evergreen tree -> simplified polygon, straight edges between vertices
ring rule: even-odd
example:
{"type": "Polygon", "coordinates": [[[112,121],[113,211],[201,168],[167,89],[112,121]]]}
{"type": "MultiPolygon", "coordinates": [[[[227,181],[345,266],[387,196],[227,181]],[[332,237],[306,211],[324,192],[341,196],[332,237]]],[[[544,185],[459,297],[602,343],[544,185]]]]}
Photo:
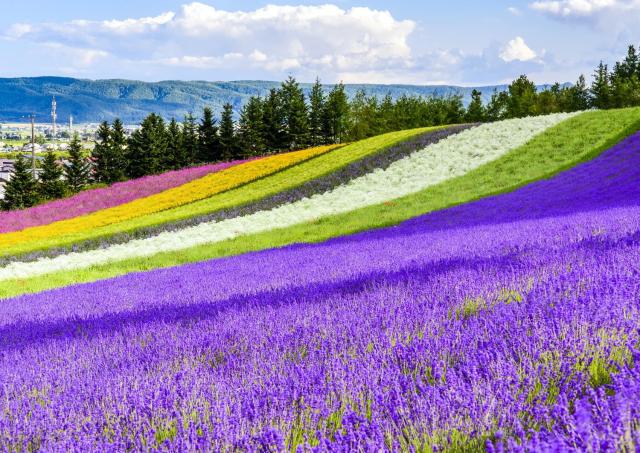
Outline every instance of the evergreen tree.
{"type": "Polygon", "coordinates": [[[324,134],[327,139],[327,143],[342,143],[344,140],[348,131],[349,113],[349,104],[344,85],[340,82],[329,93],[325,108],[323,124],[324,128],[324,134]]]}
{"type": "Polygon", "coordinates": [[[215,119],[213,117],[213,112],[211,108],[205,106],[203,113],[203,117],[198,127],[198,160],[202,162],[213,162],[221,160],[221,154],[220,145],[218,137],[218,130],[215,119]]]}
{"type": "Polygon", "coordinates": [[[304,94],[298,83],[291,75],[286,81],[282,83],[280,91],[283,111],[284,139],[286,148],[291,149],[299,149],[305,147],[309,142],[309,135],[308,112],[304,94]]]}
{"type": "Polygon", "coordinates": [[[182,165],[183,166],[191,165],[196,162],[211,162],[219,160],[217,159],[213,160],[215,156],[207,156],[210,158],[205,160],[200,160],[199,151],[198,128],[195,117],[190,113],[185,116],[185,117],[182,127],[182,133],[181,142],[184,149],[184,154],[185,160],[182,165]]]}
{"type": "Polygon", "coordinates": [[[383,99],[379,107],[378,114],[379,118],[379,122],[381,129],[381,133],[394,131],[398,129],[397,119],[395,113],[395,107],[390,93],[387,93],[383,99]]]}
{"type": "Polygon", "coordinates": [[[110,153],[111,155],[111,129],[108,122],[104,121],[99,126],[96,133],[96,140],[91,155],[94,166],[93,171],[93,178],[98,182],[108,184],[111,172],[112,165],[110,153]]]}
{"type": "Polygon", "coordinates": [[[569,101],[565,111],[578,111],[585,110],[589,108],[590,100],[589,90],[586,85],[586,81],[584,75],[580,75],[575,85],[568,89],[569,95],[569,101]]]}
{"type": "Polygon", "coordinates": [[[465,114],[465,122],[473,123],[485,121],[485,111],[482,100],[482,93],[475,89],[472,92],[471,101],[469,105],[465,114]]]}
{"type": "Polygon", "coordinates": [[[487,106],[486,111],[486,117],[488,121],[498,121],[506,118],[507,114],[507,107],[509,96],[507,92],[499,92],[496,90],[494,90],[490,101],[487,106]]]}
{"type": "Polygon", "coordinates": [[[223,161],[230,161],[237,157],[238,157],[238,149],[237,145],[233,119],[233,106],[227,102],[223,107],[223,111],[221,117],[219,134],[220,146],[223,161]]]}
{"type": "Polygon", "coordinates": [[[128,162],[127,173],[130,178],[138,178],[143,176],[160,172],[162,169],[162,160],[166,152],[167,144],[167,135],[164,122],[160,116],[152,113],[143,120],[140,128],[133,133],[128,142],[127,154],[128,162]]]}
{"type": "Polygon", "coordinates": [[[110,141],[110,150],[112,166],[111,167],[111,173],[108,179],[109,184],[126,180],[127,154],[127,139],[123,123],[120,119],[116,118],[113,123],[111,130],[110,141]]]}
{"type": "Polygon", "coordinates": [[[630,79],[633,75],[640,76],[640,58],[634,46],[630,45],[628,48],[627,56],[626,56],[624,61],[620,64],[618,74],[616,74],[624,79],[630,79]]]}
{"type": "Polygon", "coordinates": [[[263,121],[262,100],[258,97],[251,97],[249,101],[242,109],[239,122],[238,141],[244,157],[258,156],[264,154],[265,150],[265,146],[262,132],[264,128],[263,121]]]}
{"type": "Polygon", "coordinates": [[[367,120],[367,100],[365,90],[359,89],[349,104],[349,132],[348,136],[350,141],[357,141],[365,138],[369,136],[369,123],[367,120]]]}
{"type": "Polygon", "coordinates": [[[184,167],[188,165],[188,160],[186,155],[184,146],[182,144],[182,134],[180,126],[176,120],[172,118],[167,128],[167,135],[166,139],[167,147],[162,162],[163,169],[168,170],[176,170],[184,167]]]}
{"type": "Polygon", "coordinates": [[[321,84],[319,78],[317,78],[313,86],[310,94],[309,119],[309,143],[313,146],[317,146],[324,143],[323,130],[323,114],[325,106],[325,95],[321,84]]]}
{"type": "Polygon", "coordinates": [[[39,178],[39,183],[38,192],[42,200],[49,200],[58,199],[65,196],[67,189],[66,182],[62,179],[64,172],[62,166],[58,164],[54,153],[50,151],[47,152],[43,161],[39,178]]]}
{"type": "Polygon", "coordinates": [[[27,208],[33,206],[38,203],[38,187],[28,163],[22,155],[18,155],[14,163],[14,170],[10,179],[5,186],[5,194],[4,199],[0,201],[0,206],[5,210],[14,210],[27,208]]]}
{"type": "Polygon", "coordinates": [[[284,133],[284,123],[283,110],[280,93],[275,89],[271,89],[269,94],[263,103],[263,139],[268,152],[276,152],[286,148],[284,133]]]}
{"type": "Polygon", "coordinates": [[[506,107],[506,114],[508,118],[517,118],[531,116],[537,113],[535,109],[536,105],[536,87],[534,83],[528,79],[526,75],[522,75],[508,86],[508,99],[506,107]]]}
{"type": "Polygon", "coordinates": [[[69,158],[67,163],[64,168],[64,172],[67,184],[70,190],[74,192],[79,192],[89,184],[91,171],[91,166],[82,154],[82,148],[80,140],[76,133],[69,144],[69,158]]]}
{"type": "Polygon", "coordinates": [[[599,109],[606,109],[610,107],[610,99],[611,91],[609,76],[608,67],[601,61],[594,75],[594,79],[591,86],[592,104],[595,107],[599,109]]]}

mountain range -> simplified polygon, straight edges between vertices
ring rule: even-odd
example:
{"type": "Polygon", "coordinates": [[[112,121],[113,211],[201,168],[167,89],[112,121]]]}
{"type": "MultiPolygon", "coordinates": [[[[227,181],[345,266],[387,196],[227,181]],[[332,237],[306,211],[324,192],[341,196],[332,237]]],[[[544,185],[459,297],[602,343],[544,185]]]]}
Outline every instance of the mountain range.
{"type": "MultiPolygon", "coordinates": [[[[232,103],[236,115],[251,96],[264,96],[271,88],[279,86],[280,82],[262,81],[233,81],[229,82],[177,81],[148,82],[125,80],[91,80],[57,77],[36,77],[32,78],[0,78],[0,122],[26,121],[26,115],[35,114],[38,122],[50,122],[51,99],[54,95],[57,100],[58,121],[65,124],[71,115],[76,123],[96,122],[118,118],[127,124],[138,124],[148,113],[155,112],[168,119],[172,117],[180,119],[189,112],[199,115],[205,106],[211,106],[218,115],[224,103],[232,103]]],[[[469,102],[473,88],[443,85],[402,85],[348,84],[345,89],[350,97],[359,89],[364,89],[368,94],[381,97],[389,93],[394,98],[404,95],[437,96],[462,95],[465,105],[469,102]]],[[[477,87],[483,94],[485,101],[489,99],[494,90],[506,90],[506,85],[477,87]]],[[[311,89],[311,84],[300,84],[306,92],[311,89]]],[[[326,90],[332,89],[332,85],[327,85],[326,90]]]]}

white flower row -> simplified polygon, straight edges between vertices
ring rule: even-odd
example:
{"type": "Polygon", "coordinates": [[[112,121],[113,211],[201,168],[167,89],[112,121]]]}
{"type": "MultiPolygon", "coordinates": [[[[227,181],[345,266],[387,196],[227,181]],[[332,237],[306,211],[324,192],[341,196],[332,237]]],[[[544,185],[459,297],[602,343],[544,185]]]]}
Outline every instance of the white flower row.
{"type": "Polygon", "coordinates": [[[556,114],[544,116],[509,120],[484,125],[466,130],[416,152],[383,170],[379,169],[326,193],[320,194],[270,210],[218,222],[205,223],[173,232],[165,232],[153,237],[136,240],[102,249],[67,254],[53,258],[44,258],[34,262],[24,263],[17,262],[0,269],[0,280],[31,277],[64,270],[78,269],[132,258],[149,256],[164,252],[177,251],[200,245],[217,242],[245,235],[286,227],[388,201],[417,192],[451,178],[460,176],[482,165],[498,158],[529,141],[536,135],[570,117],[573,114],[556,114]]]}

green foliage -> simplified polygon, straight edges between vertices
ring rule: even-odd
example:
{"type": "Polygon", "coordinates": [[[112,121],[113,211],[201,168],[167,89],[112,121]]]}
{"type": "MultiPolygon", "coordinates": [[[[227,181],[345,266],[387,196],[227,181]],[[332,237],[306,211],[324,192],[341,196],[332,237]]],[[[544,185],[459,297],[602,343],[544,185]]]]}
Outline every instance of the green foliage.
{"type": "Polygon", "coordinates": [[[49,150],[46,154],[41,167],[41,173],[39,177],[39,183],[38,190],[41,200],[51,200],[64,197],[67,191],[67,187],[66,183],[63,179],[64,172],[62,166],[58,163],[55,154],[49,150]]]}
{"type": "Polygon", "coordinates": [[[176,120],[172,119],[168,126],[166,135],[167,145],[165,153],[162,159],[162,167],[167,170],[175,170],[183,167],[187,165],[189,161],[185,152],[185,148],[182,143],[182,132],[180,126],[176,120]]]}
{"type": "Polygon", "coordinates": [[[232,105],[228,103],[224,105],[220,125],[219,138],[222,161],[230,161],[238,157],[238,149],[234,127],[233,118],[233,109],[232,105]]]}
{"type": "MultiPolygon", "coordinates": [[[[140,129],[134,132],[130,138],[128,143],[127,156],[127,175],[131,178],[136,178],[151,174],[157,173],[162,170],[161,162],[167,148],[167,139],[164,122],[162,118],[155,114],[150,114],[143,122],[140,129]]],[[[191,150],[192,154],[196,149],[191,150]]]]}
{"type": "Polygon", "coordinates": [[[282,104],[284,141],[284,149],[301,149],[308,146],[309,140],[309,130],[307,106],[304,94],[298,83],[291,75],[282,85],[280,91],[280,96],[282,104]]]}
{"type": "MultiPolygon", "coordinates": [[[[221,152],[218,134],[218,130],[215,119],[213,117],[213,110],[209,107],[205,107],[203,111],[203,117],[198,127],[198,160],[201,162],[213,162],[221,159],[221,152]]],[[[177,168],[187,164],[186,159],[185,162],[171,168],[177,168]]]]}
{"type": "Polygon", "coordinates": [[[125,157],[126,143],[126,139],[122,122],[116,118],[113,125],[113,129],[105,120],[99,127],[97,131],[97,139],[91,154],[94,166],[93,171],[93,177],[95,181],[99,183],[110,184],[125,180],[125,175],[126,161],[125,157]]]}
{"type": "Polygon", "coordinates": [[[68,163],[65,165],[64,170],[67,185],[72,192],[78,192],[83,189],[89,184],[90,178],[91,166],[87,161],[82,152],[82,148],[80,140],[76,133],[70,142],[68,151],[69,155],[68,163]]]}
{"type": "Polygon", "coordinates": [[[469,123],[482,122],[486,120],[486,114],[485,109],[482,103],[482,94],[479,90],[474,89],[472,93],[472,99],[467,109],[465,116],[465,121],[469,123]]]}
{"type": "Polygon", "coordinates": [[[238,129],[238,141],[244,157],[260,156],[266,152],[265,141],[263,135],[263,101],[258,97],[250,97],[249,102],[243,108],[240,117],[238,129]]]}
{"type": "Polygon", "coordinates": [[[182,149],[180,155],[183,160],[181,166],[186,166],[199,161],[199,158],[203,158],[202,162],[206,162],[216,157],[213,154],[209,156],[199,156],[199,133],[195,118],[192,113],[188,113],[185,117],[182,125],[180,142],[182,149]]]}
{"type": "Polygon", "coordinates": [[[32,170],[27,162],[20,154],[14,162],[14,170],[11,179],[5,186],[5,194],[4,199],[0,202],[0,206],[5,210],[14,210],[27,208],[35,205],[38,201],[38,189],[36,180],[33,177],[32,170]]]}

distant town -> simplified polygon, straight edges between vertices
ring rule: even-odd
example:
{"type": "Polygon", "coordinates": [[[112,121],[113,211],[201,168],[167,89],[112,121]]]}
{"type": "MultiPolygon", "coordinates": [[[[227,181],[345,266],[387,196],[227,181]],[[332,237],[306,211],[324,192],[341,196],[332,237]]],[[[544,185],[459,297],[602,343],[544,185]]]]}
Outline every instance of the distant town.
{"type": "MultiPolygon", "coordinates": [[[[38,167],[43,158],[43,154],[49,151],[55,152],[61,162],[65,163],[66,153],[70,141],[74,134],[78,135],[88,155],[95,145],[96,132],[99,127],[99,123],[74,124],[71,116],[63,125],[57,122],[58,117],[56,112],[57,104],[56,100],[52,97],[52,108],[50,116],[50,122],[45,123],[34,121],[33,126],[27,117],[25,122],[5,123],[0,123],[0,199],[4,199],[4,185],[10,180],[14,170],[13,163],[17,155],[22,155],[30,159],[34,158],[38,167]]],[[[125,126],[125,131],[128,136],[139,127],[137,126],[125,126]]],[[[40,170],[36,168],[36,175],[40,170]]],[[[35,120],[41,117],[35,116],[35,120]]],[[[46,115],[42,115],[43,120],[46,115]]]]}

